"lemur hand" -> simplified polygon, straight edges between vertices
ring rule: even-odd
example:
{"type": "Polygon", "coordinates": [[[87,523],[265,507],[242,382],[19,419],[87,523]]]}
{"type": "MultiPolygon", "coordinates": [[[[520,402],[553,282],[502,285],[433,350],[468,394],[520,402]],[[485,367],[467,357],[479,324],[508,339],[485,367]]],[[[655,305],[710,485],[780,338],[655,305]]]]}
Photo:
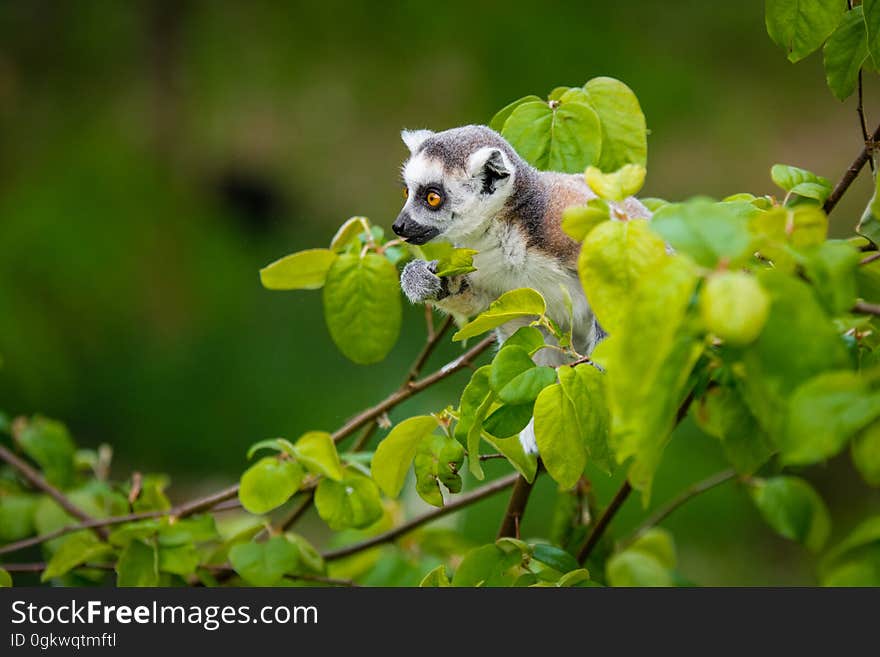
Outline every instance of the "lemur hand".
{"type": "Polygon", "coordinates": [[[436,260],[428,262],[421,260],[414,260],[406,264],[402,272],[400,281],[403,292],[412,303],[421,303],[428,301],[436,300],[442,296],[443,282],[441,278],[435,275],[437,264],[436,260]]]}

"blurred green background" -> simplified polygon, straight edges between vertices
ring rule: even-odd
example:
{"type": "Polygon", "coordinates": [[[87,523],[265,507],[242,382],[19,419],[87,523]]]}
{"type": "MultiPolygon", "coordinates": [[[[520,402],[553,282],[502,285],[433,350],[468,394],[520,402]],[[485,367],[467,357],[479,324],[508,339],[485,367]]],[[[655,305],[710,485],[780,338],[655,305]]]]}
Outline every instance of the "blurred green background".
{"type": "MultiPolygon", "coordinates": [[[[763,3],[686,1],[420,3],[169,1],[2,2],[0,13],[0,408],[11,414],[42,413],[66,421],[81,445],[114,444],[116,476],[125,478],[132,468],[175,475],[174,496],[232,481],[244,469],[246,447],[258,439],[338,427],[346,418],[394,389],[424,337],[421,309],[407,308],[402,340],[386,362],[369,368],[352,365],[337,352],[324,329],[319,293],[272,293],[259,287],[258,268],[294,250],[325,245],[342,220],[359,213],[388,228],[401,204],[398,168],[406,152],[397,134],[402,127],[439,129],[484,121],[513,98],[606,74],[625,80],[640,98],[650,129],[647,194],[676,200],[696,194],[770,193],[769,167],[777,161],[800,165],[836,180],[860,148],[854,103],[841,104],[825,89],[820,56],[791,66],[764,33],[763,3]]],[[[671,518],[685,577],[700,584],[813,584],[815,558],[766,531],[744,492],[729,484],[696,500],[671,518]]],[[[688,423],[677,433],[656,480],[655,504],[723,465],[718,446],[688,423]]],[[[844,457],[808,474],[831,505],[838,539],[880,499],[860,483],[844,457]]],[[[499,497],[458,518],[473,540],[491,540],[504,502],[499,497]]],[[[394,411],[393,420],[453,403],[465,374],[394,411]]],[[[545,480],[530,505],[523,530],[527,537],[546,533],[554,487],[545,480]]],[[[864,176],[837,210],[832,223],[841,235],[850,231],[870,193],[864,176]]],[[[637,522],[641,509],[632,499],[616,523],[622,528],[637,522]]],[[[595,478],[599,499],[606,502],[617,482],[595,478]]],[[[870,79],[866,99],[870,119],[880,100],[870,79]]],[[[431,363],[454,357],[457,347],[445,344],[431,363]]]]}

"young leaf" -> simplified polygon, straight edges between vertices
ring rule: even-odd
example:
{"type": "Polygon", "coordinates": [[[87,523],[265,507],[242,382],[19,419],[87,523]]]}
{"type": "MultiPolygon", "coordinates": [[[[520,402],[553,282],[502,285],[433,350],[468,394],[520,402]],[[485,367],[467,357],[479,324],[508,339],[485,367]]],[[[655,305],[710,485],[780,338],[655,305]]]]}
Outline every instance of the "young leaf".
{"type": "Polygon", "coordinates": [[[612,201],[621,201],[639,191],[644,183],[646,171],[642,165],[632,164],[626,164],[616,171],[609,173],[603,173],[599,168],[592,166],[586,167],[585,180],[590,187],[600,198],[612,201]]]}
{"type": "Polygon", "coordinates": [[[455,572],[451,582],[453,587],[474,587],[478,586],[487,587],[511,586],[524,571],[521,567],[522,555],[519,551],[506,552],[495,544],[489,544],[474,549],[467,553],[455,572]]]}
{"type": "Polygon", "coordinates": [[[753,479],[749,490],[753,501],[764,519],[777,533],[786,538],[802,543],[810,550],[817,551],[823,547],[830,533],[830,516],[823,500],[807,482],[799,478],[790,476],[779,476],[766,479],[753,479]]]}
{"type": "Polygon", "coordinates": [[[565,394],[572,403],[575,411],[581,436],[587,451],[589,460],[602,470],[610,474],[613,460],[609,444],[610,434],[610,419],[605,388],[605,380],[597,368],[590,364],[580,364],[573,368],[564,366],[558,370],[559,379],[565,394]]]}
{"type": "Polygon", "coordinates": [[[62,423],[40,416],[36,416],[26,422],[15,435],[16,441],[25,453],[39,465],[45,478],[52,484],[63,489],[71,484],[74,476],[74,459],[76,448],[66,428],[62,423]]]}
{"type": "Polygon", "coordinates": [[[534,95],[530,95],[514,101],[497,112],[490,121],[489,127],[497,132],[501,133],[506,122],[515,109],[524,104],[534,102],[543,102],[539,96],[534,95]]]}
{"type": "Polygon", "coordinates": [[[423,588],[427,587],[431,588],[438,587],[449,587],[451,584],[446,570],[446,566],[441,564],[425,575],[418,586],[423,588]]]}
{"type": "Polygon", "coordinates": [[[536,291],[530,288],[518,288],[504,293],[489,306],[489,308],[459,330],[453,337],[453,341],[458,341],[478,335],[495,328],[513,319],[543,315],[546,309],[546,305],[542,296],[536,291]]]}
{"type": "Polygon", "coordinates": [[[155,545],[146,543],[139,540],[132,540],[122,552],[116,564],[117,580],[117,587],[154,587],[159,585],[158,553],[155,545]]]}
{"type": "Polygon", "coordinates": [[[874,422],[860,433],[851,443],[852,451],[852,459],[856,468],[868,484],[876,487],[880,486],[880,422],[874,422]]]}
{"type": "Polygon", "coordinates": [[[320,431],[310,431],[299,438],[293,447],[293,451],[296,458],[305,468],[314,473],[325,476],[338,481],[342,479],[343,475],[342,466],[333,439],[329,433],[320,431]]]}
{"type": "Polygon", "coordinates": [[[770,459],[775,450],[774,446],[746,405],[737,389],[725,386],[720,386],[711,389],[700,399],[693,415],[700,428],[710,435],[720,440],[724,455],[738,473],[750,475],[770,459]]]}
{"type": "Polygon", "coordinates": [[[469,273],[476,270],[473,264],[473,258],[478,252],[472,249],[456,248],[451,243],[442,241],[433,241],[421,246],[411,246],[417,257],[427,261],[437,260],[435,276],[454,276],[469,273]]]}
{"type": "Polygon", "coordinates": [[[381,490],[389,497],[397,497],[402,489],[408,471],[421,441],[426,438],[438,428],[437,420],[431,416],[416,416],[405,420],[394,427],[378,446],[372,460],[371,473],[374,480],[381,490]]]}
{"type": "Polygon", "coordinates": [[[13,581],[9,573],[4,569],[0,566],[0,588],[11,588],[13,585],[13,581]]]}
{"type": "Polygon", "coordinates": [[[578,262],[578,269],[581,282],[600,324],[613,336],[619,331],[626,312],[626,304],[620,302],[627,298],[643,277],[648,277],[661,261],[668,258],[663,240],[653,233],[646,220],[632,220],[627,222],[611,221],[600,224],[585,239],[578,262]]]}
{"type": "Polygon", "coordinates": [[[813,199],[823,204],[833,189],[830,181],[809,171],[789,165],[776,164],[771,167],[771,180],[786,192],[813,199]]]}
{"type": "Polygon", "coordinates": [[[608,77],[597,77],[588,81],[584,87],[588,103],[596,112],[600,121],[602,136],[601,154],[597,166],[603,171],[608,172],[615,171],[627,164],[647,165],[647,131],[645,118],[637,98],[630,88],[619,80],[608,77]]]}
{"type": "Polygon", "coordinates": [[[845,314],[852,309],[858,295],[856,275],[862,255],[858,249],[848,242],[840,240],[830,240],[804,251],[802,264],[806,275],[813,284],[825,309],[833,316],[845,314]]]}
{"type": "Polygon", "coordinates": [[[583,241],[593,228],[610,218],[608,203],[600,199],[590,200],[586,205],[568,207],[562,212],[561,227],[566,234],[576,241],[583,241]]]}
{"type": "Polygon", "coordinates": [[[400,329],[402,312],[397,269],[387,259],[374,253],[368,253],[363,258],[354,254],[341,255],[333,263],[328,272],[323,294],[325,318],[332,339],[345,356],[357,364],[370,364],[382,361],[396,343],[400,329]]]}
{"type": "Polygon", "coordinates": [[[549,544],[537,543],[532,550],[532,555],[534,559],[562,573],[566,573],[577,570],[581,567],[576,559],[568,552],[558,547],[549,544]]]}
{"type": "Polygon", "coordinates": [[[484,434],[483,437],[490,445],[500,453],[504,455],[513,468],[523,476],[529,483],[533,483],[537,470],[537,455],[530,453],[526,454],[517,435],[509,438],[496,438],[490,435],[484,434]]]}
{"type": "Polygon", "coordinates": [[[857,6],[847,12],[834,32],[825,43],[823,53],[827,84],[835,97],[842,101],[849,97],[856,89],[859,71],[868,57],[867,35],[862,6],[857,6]]]}
{"type": "Polygon", "coordinates": [[[819,48],[836,28],[846,8],[845,0],[766,0],[765,9],[765,18],[768,34],[774,42],[785,50],[790,61],[796,62],[804,58],[819,48]]]}
{"type": "Polygon", "coordinates": [[[239,498],[244,508],[251,513],[262,514],[272,510],[288,501],[299,489],[302,483],[305,473],[301,465],[295,461],[287,460],[280,460],[274,457],[265,457],[245,471],[241,478],[239,493],[239,498]]]}
{"type": "Polygon", "coordinates": [[[880,3],[876,0],[864,0],[861,4],[866,31],[867,48],[875,69],[880,67],[880,3]]]}
{"type": "Polygon", "coordinates": [[[299,548],[283,536],[275,536],[262,543],[251,542],[234,545],[229,552],[229,557],[233,567],[238,574],[249,583],[256,586],[270,586],[277,585],[285,574],[294,573],[299,563],[299,548]]]}
{"type": "Polygon", "coordinates": [[[458,472],[464,460],[464,449],[458,442],[444,435],[429,435],[418,444],[413,463],[416,480],[416,489],[421,498],[434,506],[443,507],[443,499],[440,488],[440,482],[452,493],[461,492],[462,480],[458,472]]]}
{"type": "Polygon", "coordinates": [[[339,253],[344,252],[349,244],[364,235],[366,235],[366,228],[369,224],[368,220],[364,217],[354,216],[345,221],[332,238],[330,245],[330,250],[339,253]]]}
{"type": "Polygon", "coordinates": [[[770,301],[769,296],[752,275],[739,271],[726,271],[711,276],[702,291],[700,297],[700,306],[701,316],[708,330],[729,344],[741,346],[751,343],[760,335],[769,314],[770,301]]]}
{"type": "Polygon", "coordinates": [[[609,584],[616,587],[669,587],[674,585],[673,571],[676,562],[674,545],[671,537],[665,530],[654,528],[639,538],[627,549],[612,556],[606,564],[606,574],[609,584]]]}
{"type": "Polygon", "coordinates": [[[535,421],[534,425],[536,441],[543,462],[552,478],[564,488],[571,488],[577,483],[586,465],[587,457],[574,406],[559,384],[554,384],[541,391],[535,403],[534,413],[535,421]]]}
{"type": "Polygon", "coordinates": [[[487,365],[479,368],[475,371],[462,393],[459,408],[459,418],[454,431],[454,436],[461,444],[466,444],[469,432],[475,421],[478,410],[491,392],[489,381],[491,366],[487,365]]]}
{"type": "MultiPolygon", "coordinates": [[[[861,235],[872,242],[876,246],[880,246],[880,176],[875,176],[875,190],[871,200],[865,210],[856,229],[859,235],[861,235]]],[[[880,9],[878,9],[878,15],[880,15],[880,9]]]]}
{"type": "Polygon", "coordinates": [[[556,373],[554,369],[549,367],[537,367],[525,349],[517,346],[505,346],[498,354],[493,362],[490,377],[490,385],[504,404],[518,405],[531,403],[535,400],[542,389],[556,381],[556,373]]]}
{"type": "Polygon", "coordinates": [[[275,290],[312,289],[319,289],[324,285],[328,271],[337,257],[336,253],[328,249],[311,249],[288,255],[268,265],[260,270],[261,283],[267,289],[275,290]]]}
{"type": "Polygon", "coordinates": [[[190,543],[171,547],[164,547],[160,546],[158,550],[158,567],[161,572],[169,573],[179,575],[183,577],[194,574],[200,563],[201,559],[199,552],[195,546],[190,543]]]}
{"type": "Polygon", "coordinates": [[[72,534],[67,537],[51,558],[41,576],[41,581],[44,582],[62,575],[88,561],[102,557],[112,550],[110,546],[100,541],[92,531],[84,530],[72,534]]]}
{"type": "Polygon", "coordinates": [[[516,405],[503,405],[494,410],[486,419],[483,424],[483,430],[495,437],[502,439],[516,435],[526,427],[533,414],[533,403],[527,403],[516,405]]]}
{"type": "Polygon", "coordinates": [[[521,347],[531,354],[540,348],[545,344],[545,340],[544,336],[538,328],[530,326],[524,326],[519,328],[516,332],[504,341],[502,347],[511,347],[516,346],[521,347]]]}
{"type": "Polygon", "coordinates": [[[315,496],[315,504],[320,517],[335,531],[351,528],[359,529],[369,526],[381,518],[383,511],[379,491],[375,483],[369,478],[352,471],[347,471],[341,483],[328,479],[322,479],[317,488],[315,496]]]}
{"type": "Polygon", "coordinates": [[[34,530],[34,518],[39,499],[37,495],[23,494],[2,494],[0,498],[0,539],[3,543],[15,541],[31,535],[34,530]]]}
{"type": "Polygon", "coordinates": [[[880,387],[861,374],[848,371],[837,371],[818,375],[797,388],[791,398],[786,430],[779,442],[782,458],[785,463],[801,465],[815,463],[833,456],[842,450],[848,440],[880,416],[880,387]]]}
{"type": "Polygon", "coordinates": [[[723,257],[734,266],[752,257],[752,239],[748,229],[748,218],[739,212],[729,203],[716,203],[703,199],[695,199],[682,203],[668,204],[656,211],[650,223],[651,228],[677,251],[685,253],[702,266],[713,269],[723,257]]]}
{"type": "Polygon", "coordinates": [[[601,127],[598,116],[590,106],[581,102],[565,102],[560,100],[550,102],[534,101],[521,104],[515,108],[505,122],[501,133],[523,158],[538,169],[571,173],[577,173],[598,161],[602,145],[601,127]]]}
{"type": "Polygon", "coordinates": [[[820,567],[821,582],[825,586],[880,586],[880,516],[874,516],[864,521],[839,544],[828,552],[820,567]]]}

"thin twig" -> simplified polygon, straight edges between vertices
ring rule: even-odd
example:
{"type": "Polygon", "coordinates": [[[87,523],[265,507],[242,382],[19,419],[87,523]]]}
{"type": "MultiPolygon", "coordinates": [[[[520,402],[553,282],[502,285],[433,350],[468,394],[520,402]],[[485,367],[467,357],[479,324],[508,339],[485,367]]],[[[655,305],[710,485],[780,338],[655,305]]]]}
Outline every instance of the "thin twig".
{"type": "Polygon", "coordinates": [[[376,546],[393,541],[426,523],[454,512],[492,495],[513,485],[520,476],[517,472],[492,482],[463,495],[441,508],[434,510],[412,519],[396,528],[361,542],[326,552],[323,556],[326,561],[335,560],[352,555],[376,546]]]}
{"type": "Polygon", "coordinates": [[[852,310],[853,312],[861,314],[868,314],[873,315],[880,316],[880,304],[876,304],[859,301],[855,305],[852,310]]]}
{"type": "Polygon", "coordinates": [[[497,538],[509,537],[520,538],[520,522],[524,514],[527,503],[534,484],[528,482],[525,478],[520,475],[516,482],[512,491],[511,496],[500,527],[498,531],[497,538]]]}
{"type": "Polygon", "coordinates": [[[616,493],[610,504],[599,518],[589,535],[586,542],[577,555],[578,562],[584,564],[603,535],[609,524],[632,491],[631,483],[626,478],[616,493]]]}
{"type": "Polygon", "coordinates": [[[365,424],[381,415],[403,401],[468,366],[471,361],[475,359],[493,344],[495,340],[494,335],[486,338],[457,358],[431,374],[411,382],[404,388],[399,389],[374,406],[353,417],[332,435],[334,442],[339,442],[365,424]]]}
{"type": "Polygon", "coordinates": [[[423,366],[447,332],[449,331],[453,324],[453,320],[452,316],[447,316],[440,326],[435,330],[429,320],[429,333],[425,345],[414,361],[409,371],[405,384],[415,380],[419,375],[423,366]]]}
{"type": "MultiPolygon", "coordinates": [[[[34,487],[44,492],[54,500],[70,515],[84,522],[94,520],[91,516],[74,504],[63,493],[50,483],[35,469],[4,446],[0,445],[0,458],[14,468],[34,487]]],[[[98,525],[92,527],[100,537],[105,539],[107,535],[98,525]]]]}
{"type": "Polygon", "coordinates": [[[647,519],[626,539],[621,542],[620,549],[626,548],[643,535],[650,529],[659,524],[680,507],[693,498],[711,489],[736,477],[737,473],[732,469],[727,469],[710,476],[690,486],[666,504],[660,507],[647,519]]]}
{"type": "Polygon", "coordinates": [[[314,498],[314,491],[309,491],[299,506],[295,508],[285,520],[279,525],[282,532],[289,530],[305,513],[312,506],[314,498]]]}
{"type": "Polygon", "coordinates": [[[864,142],[869,152],[868,164],[873,172],[874,164],[872,154],[874,144],[870,142],[864,110],[863,95],[863,72],[860,67],[858,74],[858,99],[857,112],[859,117],[860,127],[864,142]]]}
{"type": "Polygon", "coordinates": [[[880,259],[880,252],[878,252],[870,255],[861,260],[859,264],[863,266],[871,263],[879,259],[880,259]]]}
{"type": "Polygon", "coordinates": [[[351,452],[358,452],[364,449],[378,429],[378,424],[375,420],[370,423],[367,426],[360,436],[351,447],[351,452]]]}
{"type": "Polygon", "coordinates": [[[856,178],[863,167],[870,157],[869,143],[880,141],[880,127],[879,125],[862,150],[845,172],[830,194],[823,207],[826,214],[830,214],[845,193],[856,178]]]}

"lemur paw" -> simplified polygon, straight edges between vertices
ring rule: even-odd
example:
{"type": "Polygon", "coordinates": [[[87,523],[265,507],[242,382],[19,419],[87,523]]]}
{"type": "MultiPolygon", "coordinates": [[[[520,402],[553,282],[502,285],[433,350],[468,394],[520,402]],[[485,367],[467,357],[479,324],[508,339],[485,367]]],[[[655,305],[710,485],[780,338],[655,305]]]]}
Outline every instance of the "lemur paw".
{"type": "Polygon", "coordinates": [[[435,275],[437,264],[436,260],[428,262],[421,260],[414,260],[406,264],[401,275],[401,288],[411,303],[422,303],[426,301],[436,300],[442,293],[442,279],[435,275]]]}

